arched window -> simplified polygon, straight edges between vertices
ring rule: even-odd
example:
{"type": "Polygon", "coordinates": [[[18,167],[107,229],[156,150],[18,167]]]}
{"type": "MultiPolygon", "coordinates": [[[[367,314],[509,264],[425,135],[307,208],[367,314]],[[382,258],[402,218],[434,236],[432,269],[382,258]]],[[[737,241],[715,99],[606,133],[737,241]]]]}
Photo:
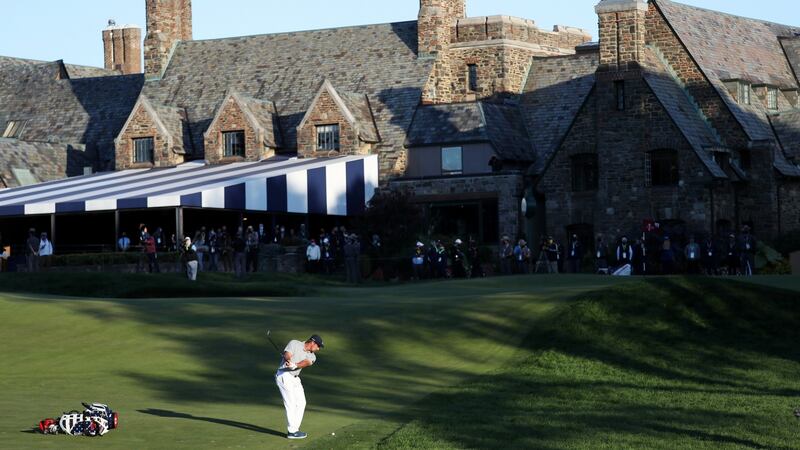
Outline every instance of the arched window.
{"type": "Polygon", "coordinates": [[[678,184],[679,180],[679,175],[678,154],[676,150],[670,149],[662,149],[652,151],[646,154],[646,166],[645,174],[647,178],[645,183],[649,186],[674,186],[678,184]]]}

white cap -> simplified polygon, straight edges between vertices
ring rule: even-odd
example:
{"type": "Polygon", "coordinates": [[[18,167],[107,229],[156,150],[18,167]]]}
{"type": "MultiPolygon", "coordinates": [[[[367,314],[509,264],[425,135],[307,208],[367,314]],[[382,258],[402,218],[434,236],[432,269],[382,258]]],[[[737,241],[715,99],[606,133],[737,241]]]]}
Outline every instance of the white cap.
{"type": "Polygon", "coordinates": [[[416,244],[416,247],[424,247],[424,244],[423,243],[418,241],[416,244]]]}
{"type": "Polygon", "coordinates": [[[464,242],[460,239],[456,239],[455,242],[455,244],[461,244],[464,242]]]}

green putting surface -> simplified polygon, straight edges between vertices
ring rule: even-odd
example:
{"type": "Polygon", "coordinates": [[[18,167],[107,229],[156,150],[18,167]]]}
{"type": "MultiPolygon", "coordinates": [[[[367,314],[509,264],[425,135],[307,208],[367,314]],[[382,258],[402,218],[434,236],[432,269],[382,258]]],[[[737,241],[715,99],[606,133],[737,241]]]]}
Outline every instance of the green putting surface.
{"type": "MultiPolygon", "coordinates": [[[[799,437],[800,425],[791,412],[800,405],[800,351],[794,350],[800,333],[800,312],[797,293],[728,280],[673,278],[640,280],[585,276],[556,277],[533,276],[356,288],[316,285],[308,297],[246,297],[203,299],[88,299],[22,294],[0,294],[0,390],[0,448],[375,448],[794,448],[799,437]],[[326,342],[316,365],[302,372],[308,403],[302,430],[310,434],[303,442],[286,440],[283,404],[272,379],[278,360],[265,335],[269,327],[277,344],[318,332],[326,342]],[[120,413],[120,428],[101,438],[38,435],[29,432],[38,420],[80,407],[80,401],[105,402],[120,413]]],[[[791,289],[798,279],[785,278],[780,286],[791,289]]]]}

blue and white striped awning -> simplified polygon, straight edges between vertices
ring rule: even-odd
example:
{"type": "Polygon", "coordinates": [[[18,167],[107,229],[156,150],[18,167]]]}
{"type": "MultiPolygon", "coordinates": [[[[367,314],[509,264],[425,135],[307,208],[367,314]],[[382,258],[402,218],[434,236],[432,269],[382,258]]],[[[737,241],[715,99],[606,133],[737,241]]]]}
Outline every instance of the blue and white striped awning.
{"type": "Polygon", "coordinates": [[[265,161],[210,165],[199,163],[189,163],[171,168],[137,169],[100,173],[0,191],[0,216],[14,216],[61,213],[90,212],[186,206],[191,207],[284,213],[317,214],[339,216],[355,215],[363,212],[378,185],[378,160],[376,155],[327,158],[273,158],[265,161]]]}

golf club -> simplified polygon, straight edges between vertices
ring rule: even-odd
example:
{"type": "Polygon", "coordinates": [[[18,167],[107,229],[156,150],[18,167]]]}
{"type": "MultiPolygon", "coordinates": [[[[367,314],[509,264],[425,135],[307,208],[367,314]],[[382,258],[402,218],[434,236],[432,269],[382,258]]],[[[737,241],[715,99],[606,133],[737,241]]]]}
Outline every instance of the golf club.
{"type": "MultiPolygon", "coordinates": [[[[270,342],[281,357],[283,360],[283,353],[271,338],[271,330],[267,330],[267,337],[270,342]]],[[[297,368],[293,369],[285,368],[281,370],[287,371],[291,371],[298,370],[297,368]]]]}

